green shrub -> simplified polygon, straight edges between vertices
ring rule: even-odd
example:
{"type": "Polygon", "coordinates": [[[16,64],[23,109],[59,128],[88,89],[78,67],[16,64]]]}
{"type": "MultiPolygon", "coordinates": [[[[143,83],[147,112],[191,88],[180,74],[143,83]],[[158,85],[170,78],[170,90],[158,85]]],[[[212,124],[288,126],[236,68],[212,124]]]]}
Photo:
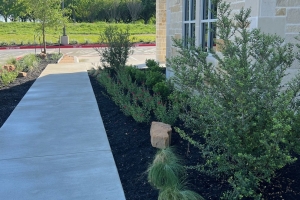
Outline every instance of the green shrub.
{"type": "Polygon", "coordinates": [[[173,102],[168,101],[168,97],[171,93],[173,89],[171,82],[166,82],[164,76],[160,72],[144,71],[131,66],[125,66],[127,67],[116,70],[112,70],[111,68],[106,68],[103,70],[99,70],[100,73],[98,77],[98,80],[101,85],[104,86],[107,92],[111,97],[114,102],[118,105],[124,114],[133,117],[135,121],[140,122],[149,122],[152,116],[161,121],[165,123],[174,124],[178,118],[178,115],[180,110],[179,106],[173,106],[173,102]],[[155,79],[158,81],[163,81],[157,83],[153,82],[156,86],[153,91],[158,92],[152,96],[153,92],[150,92],[151,86],[145,87],[144,82],[151,79],[150,73],[156,73],[159,75],[159,79],[155,79]]]}
{"type": "Polygon", "coordinates": [[[157,62],[153,59],[146,59],[145,63],[148,68],[155,67],[155,66],[159,66],[159,63],[157,62]]]}
{"type": "Polygon", "coordinates": [[[70,40],[70,44],[73,45],[79,44],[80,43],[76,40],[70,40]]]}
{"type": "Polygon", "coordinates": [[[155,71],[147,71],[146,74],[146,80],[145,85],[149,87],[151,89],[152,89],[154,85],[160,82],[165,81],[166,78],[165,77],[161,72],[155,71]]]}
{"type": "Polygon", "coordinates": [[[156,93],[160,95],[162,97],[163,101],[167,101],[170,94],[172,93],[173,89],[173,84],[172,86],[171,82],[167,81],[160,81],[162,82],[158,82],[153,86],[152,90],[156,93]]]}
{"type": "Polygon", "coordinates": [[[153,59],[146,59],[146,65],[150,71],[162,72],[162,74],[165,70],[166,69],[159,66],[159,62],[157,62],[153,59]]]}
{"type": "Polygon", "coordinates": [[[234,20],[229,18],[230,13],[228,4],[219,1],[218,6],[217,37],[224,42],[219,44],[223,56],[212,51],[214,58],[218,61],[218,65],[214,66],[206,60],[207,54],[201,48],[193,45],[183,46],[183,42],[174,40],[175,47],[179,48],[179,55],[168,61],[173,70],[175,75],[173,79],[180,91],[176,92],[181,99],[181,107],[184,113],[180,114],[180,118],[191,132],[202,137],[194,137],[188,132],[176,128],[180,135],[200,150],[201,156],[205,158],[205,164],[190,167],[211,175],[226,177],[234,190],[224,194],[224,198],[233,199],[240,199],[244,197],[260,198],[259,189],[260,183],[269,181],[275,175],[275,171],[297,160],[292,155],[291,150],[300,145],[299,140],[300,132],[294,130],[299,129],[298,115],[300,102],[295,98],[300,89],[300,75],[283,87],[281,84],[287,68],[291,66],[295,57],[292,44],[287,44],[278,36],[263,34],[257,29],[248,29],[250,21],[248,21],[250,10],[241,9],[240,13],[234,15],[234,20]]]}
{"type": "Polygon", "coordinates": [[[125,66],[127,60],[129,56],[129,55],[133,53],[132,46],[133,48],[133,44],[130,39],[129,26],[125,31],[115,26],[109,25],[111,26],[106,27],[104,33],[100,35],[100,44],[104,44],[108,45],[108,47],[98,48],[94,49],[100,54],[100,60],[102,63],[104,68],[105,67],[109,67],[118,69],[119,68],[125,66]]]}
{"type": "Polygon", "coordinates": [[[137,83],[141,84],[145,84],[147,77],[147,76],[144,70],[137,69],[135,72],[134,77],[133,81],[134,79],[137,83]]]}
{"type": "Polygon", "coordinates": [[[6,86],[7,85],[15,80],[18,75],[18,72],[17,71],[13,71],[9,72],[5,70],[3,70],[0,75],[2,84],[6,86]]]}
{"type": "Polygon", "coordinates": [[[125,115],[129,115],[133,117],[137,122],[149,122],[152,110],[154,106],[153,99],[149,92],[146,88],[142,86],[138,86],[136,83],[132,82],[132,79],[127,72],[127,70],[121,69],[116,71],[115,77],[111,76],[110,72],[106,70],[102,70],[99,75],[98,78],[99,83],[105,87],[109,95],[111,95],[113,101],[118,105],[125,115]]]}
{"type": "Polygon", "coordinates": [[[39,66],[38,65],[40,61],[38,57],[35,55],[33,54],[29,54],[25,56],[18,62],[18,69],[21,71],[27,72],[31,71],[35,68],[39,66]]]}
{"type": "Polygon", "coordinates": [[[158,120],[164,123],[170,124],[171,125],[175,124],[178,119],[178,115],[180,114],[180,109],[178,106],[174,105],[174,102],[171,102],[169,101],[165,103],[162,101],[160,97],[159,98],[156,102],[155,100],[156,106],[153,111],[156,118],[158,120]]]}
{"type": "Polygon", "coordinates": [[[0,42],[0,46],[8,46],[8,43],[6,42],[0,42]]]}
{"type": "Polygon", "coordinates": [[[179,187],[171,188],[167,188],[159,193],[159,195],[158,200],[204,200],[204,198],[198,194],[190,190],[185,189],[184,186],[183,188],[179,188],[183,186],[178,186],[179,187]]]}
{"type": "Polygon", "coordinates": [[[16,65],[18,61],[17,60],[16,58],[10,58],[5,62],[8,64],[12,65],[16,65]]]}

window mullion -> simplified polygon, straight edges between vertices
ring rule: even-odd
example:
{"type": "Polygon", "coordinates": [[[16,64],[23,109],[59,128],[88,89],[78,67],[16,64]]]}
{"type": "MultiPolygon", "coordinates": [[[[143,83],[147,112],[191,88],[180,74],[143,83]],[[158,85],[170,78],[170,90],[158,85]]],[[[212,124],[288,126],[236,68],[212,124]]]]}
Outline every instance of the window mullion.
{"type": "Polygon", "coordinates": [[[207,50],[209,53],[210,49],[211,47],[212,49],[211,44],[211,38],[212,40],[211,35],[211,24],[209,21],[208,26],[207,35],[208,33],[207,39],[208,37],[207,46],[207,50]]]}
{"type": "Polygon", "coordinates": [[[212,7],[211,0],[209,0],[208,9],[208,19],[211,20],[211,9],[212,7]]]}

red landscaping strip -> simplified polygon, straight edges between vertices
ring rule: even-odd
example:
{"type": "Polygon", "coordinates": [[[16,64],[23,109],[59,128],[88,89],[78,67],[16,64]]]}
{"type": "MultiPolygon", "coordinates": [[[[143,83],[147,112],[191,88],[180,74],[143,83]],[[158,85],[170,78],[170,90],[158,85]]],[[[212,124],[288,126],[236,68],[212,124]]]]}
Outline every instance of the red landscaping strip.
{"type": "MultiPolygon", "coordinates": [[[[81,45],[60,45],[62,46],[55,45],[51,45],[47,46],[47,49],[60,48],[92,48],[101,47],[105,47],[108,45],[92,44],[83,44],[81,45]]],[[[2,46],[1,45],[0,50],[20,49],[37,49],[41,48],[41,46],[37,46],[29,45],[25,46],[25,45],[23,46],[2,46]]],[[[156,46],[156,44],[154,43],[145,44],[141,43],[137,43],[133,45],[136,47],[141,47],[156,46]]]]}

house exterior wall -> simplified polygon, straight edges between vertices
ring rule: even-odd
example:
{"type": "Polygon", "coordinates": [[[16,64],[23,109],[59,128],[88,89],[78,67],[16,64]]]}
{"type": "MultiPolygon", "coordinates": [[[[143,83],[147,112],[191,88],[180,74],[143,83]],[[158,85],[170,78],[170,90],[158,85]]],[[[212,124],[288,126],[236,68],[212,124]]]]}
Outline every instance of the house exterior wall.
{"type": "MultiPolygon", "coordinates": [[[[226,2],[231,3],[232,14],[234,13],[238,13],[242,7],[247,8],[251,8],[251,13],[250,22],[251,20],[250,28],[260,28],[263,32],[272,34],[276,34],[284,38],[287,42],[296,43],[300,43],[294,38],[299,34],[300,30],[300,0],[225,0],[226,2]]],[[[176,54],[176,49],[172,45],[172,38],[182,38],[183,32],[183,12],[184,0],[164,0],[166,4],[166,23],[167,21],[166,30],[166,38],[165,36],[166,44],[166,58],[170,58],[176,54]]],[[[295,62],[292,68],[300,68],[300,66],[295,62]]],[[[200,28],[199,27],[199,22],[196,22],[196,29],[200,28]]],[[[169,76],[171,72],[168,69],[167,76],[169,76]]],[[[200,0],[197,0],[198,6],[199,7],[200,0]]],[[[198,34],[200,33],[196,33],[196,39],[198,34]]],[[[199,9],[201,9],[197,8],[197,13],[199,9]]]]}
{"type": "Polygon", "coordinates": [[[167,29],[166,24],[166,0],[156,0],[156,60],[161,63],[165,63],[166,61],[166,33],[167,29]]]}
{"type": "Polygon", "coordinates": [[[173,46],[172,38],[180,39],[182,38],[183,28],[183,0],[167,0],[167,8],[166,12],[167,18],[167,31],[166,42],[167,48],[166,55],[167,59],[176,54],[176,50],[173,46]]]}

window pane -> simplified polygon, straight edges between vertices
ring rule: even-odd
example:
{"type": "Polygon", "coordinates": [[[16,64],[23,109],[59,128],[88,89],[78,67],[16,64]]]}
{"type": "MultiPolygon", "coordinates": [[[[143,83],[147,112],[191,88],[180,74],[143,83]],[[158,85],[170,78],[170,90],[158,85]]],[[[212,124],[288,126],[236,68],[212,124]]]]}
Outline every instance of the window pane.
{"type": "Polygon", "coordinates": [[[217,6],[213,4],[211,6],[211,19],[216,19],[217,17],[217,6]]]}
{"type": "Polygon", "coordinates": [[[184,40],[185,46],[187,46],[189,37],[189,24],[185,24],[184,27],[184,40]]]}
{"type": "Polygon", "coordinates": [[[215,52],[216,48],[216,24],[215,22],[210,24],[211,29],[209,31],[210,36],[210,40],[209,44],[210,42],[209,48],[212,49],[212,47],[215,52]]]}
{"type": "Polygon", "coordinates": [[[185,21],[189,21],[189,10],[190,12],[189,5],[190,1],[189,0],[185,0],[185,21]]]}
{"type": "Polygon", "coordinates": [[[208,23],[202,23],[202,34],[201,32],[202,36],[202,42],[201,40],[203,50],[206,51],[207,51],[208,39],[208,23]]]}
{"type": "Polygon", "coordinates": [[[195,23],[191,23],[191,38],[194,39],[195,39],[195,30],[196,32],[195,27],[195,23]]]}
{"type": "Polygon", "coordinates": [[[208,10],[209,6],[209,0],[203,0],[203,17],[204,21],[206,19],[208,19],[208,14],[209,8],[208,10]]]}
{"type": "Polygon", "coordinates": [[[196,0],[191,0],[191,5],[192,3],[191,7],[192,5],[191,16],[191,20],[195,20],[196,16],[196,0]]]}

